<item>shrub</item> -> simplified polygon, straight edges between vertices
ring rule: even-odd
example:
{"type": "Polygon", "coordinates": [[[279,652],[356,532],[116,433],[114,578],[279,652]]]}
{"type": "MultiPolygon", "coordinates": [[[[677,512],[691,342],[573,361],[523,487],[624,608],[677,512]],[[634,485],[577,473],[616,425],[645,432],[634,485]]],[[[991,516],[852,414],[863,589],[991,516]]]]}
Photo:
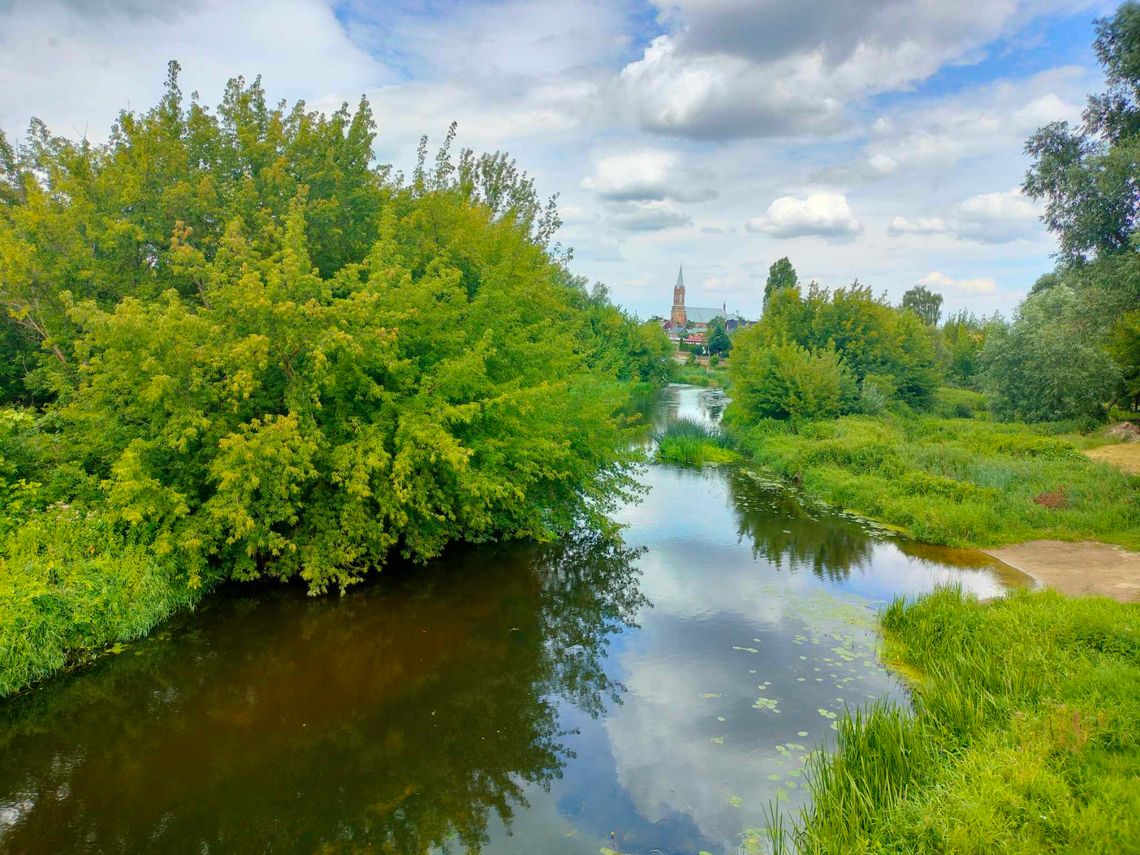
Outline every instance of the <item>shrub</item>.
{"type": "Polygon", "coordinates": [[[730,369],[736,399],[744,411],[760,418],[790,419],[796,421],[837,416],[854,395],[854,381],[836,352],[830,348],[814,352],[795,344],[787,343],[766,347],[750,341],[747,347],[742,343],[730,369]]]}
{"type": "Polygon", "coordinates": [[[995,414],[1002,419],[1035,422],[1079,418],[1103,420],[1106,406],[1119,391],[1121,380],[1120,371],[1083,320],[1079,296],[1067,285],[1059,285],[1026,298],[1010,326],[998,324],[991,328],[980,356],[983,369],[983,384],[990,394],[995,414]]]}
{"type": "Polygon", "coordinates": [[[985,415],[988,410],[988,400],[984,394],[966,389],[947,387],[940,387],[935,392],[933,400],[932,414],[944,418],[974,418],[985,415]]]}

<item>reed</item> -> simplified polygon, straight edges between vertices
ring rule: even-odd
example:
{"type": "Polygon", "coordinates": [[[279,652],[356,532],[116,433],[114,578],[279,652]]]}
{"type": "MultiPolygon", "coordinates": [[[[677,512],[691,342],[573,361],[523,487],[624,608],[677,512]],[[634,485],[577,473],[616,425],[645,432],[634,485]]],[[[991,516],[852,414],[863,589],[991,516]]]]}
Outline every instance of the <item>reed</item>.
{"type": "Polygon", "coordinates": [[[949,588],[914,602],[895,601],[882,615],[886,655],[922,675],[913,686],[914,711],[880,703],[841,717],[837,752],[813,755],[806,778],[813,798],[792,827],[770,822],[769,839],[773,853],[1125,852],[1140,838],[1140,731],[1140,611],[1137,607],[1101,598],[1066,599],[1052,592],[1021,592],[984,604],[949,588]]]}

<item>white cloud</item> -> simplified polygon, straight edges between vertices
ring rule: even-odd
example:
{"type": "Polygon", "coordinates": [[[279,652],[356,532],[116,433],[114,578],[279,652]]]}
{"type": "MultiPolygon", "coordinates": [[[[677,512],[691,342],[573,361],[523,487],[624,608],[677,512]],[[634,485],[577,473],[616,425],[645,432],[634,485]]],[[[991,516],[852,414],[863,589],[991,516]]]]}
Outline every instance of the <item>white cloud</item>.
{"type": "MultiPolygon", "coordinates": [[[[947,64],[977,61],[985,44],[1041,15],[1055,11],[1059,3],[1039,0],[991,0],[982,4],[963,5],[931,0],[774,0],[656,0],[670,31],[654,39],[639,58],[622,71],[624,93],[646,129],[660,133],[714,139],[811,133],[834,133],[848,122],[847,108],[876,93],[901,90],[925,79],[947,64]]],[[[1086,6],[1091,3],[1072,2],[1065,7],[1086,6]]]]}
{"type": "Polygon", "coordinates": [[[974,294],[989,294],[997,291],[997,284],[994,279],[986,277],[967,279],[955,279],[940,272],[934,271],[919,279],[917,283],[935,291],[942,291],[946,290],[974,294]]]}
{"type": "Polygon", "coordinates": [[[1041,208],[1015,188],[1008,191],[977,194],[952,207],[947,216],[921,217],[912,220],[901,216],[894,217],[888,227],[888,234],[893,237],[950,234],[962,240],[993,244],[1007,243],[1039,236],[1044,231],[1040,220],[1041,208]]]}
{"type": "Polygon", "coordinates": [[[1039,233],[1044,229],[1040,222],[1041,209],[1016,188],[1005,192],[984,193],[971,197],[958,205],[955,213],[957,222],[955,232],[959,237],[984,243],[1003,243],[1039,233]]]}
{"type": "Polygon", "coordinates": [[[681,202],[703,201],[716,197],[716,192],[710,185],[710,176],[705,172],[681,167],[679,154],[666,151],[645,149],[602,157],[595,160],[593,174],[582,181],[582,187],[593,191],[601,198],[615,201],[672,199],[681,202]]]}
{"type": "Polygon", "coordinates": [[[170,58],[183,63],[183,91],[199,90],[208,104],[219,98],[227,79],[243,73],[249,80],[261,73],[271,91],[288,93],[289,98],[355,100],[363,90],[391,79],[390,71],[350,41],[329,6],[319,0],[275,0],[245,4],[210,0],[162,7],[137,1],[86,4],[48,0],[35,4],[13,3],[0,15],[0,127],[20,133],[32,115],[40,116],[56,133],[104,138],[117,111],[125,106],[144,109],[158,100],[170,58]]]}
{"type": "Polygon", "coordinates": [[[750,219],[745,226],[749,231],[766,233],[775,237],[786,238],[812,235],[833,238],[851,237],[862,231],[863,227],[855,217],[844,194],[821,192],[811,194],[802,199],[791,196],[781,197],[772,202],[764,216],[750,219]]]}
{"type": "Polygon", "coordinates": [[[616,206],[613,212],[606,218],[606,222],[610,223],[618,228],[631,231],[656,231],[688,225],[692,220],[680,206],[670,200],[650,200],[646,201],[633,201],[616,206]]]}
{"type": "Polygon", "coordinates": [[[906,235],[926,235],[947,233],[950,229],[940,217],[922,218],[911,220],[897,215],[891,221],[888,228],[888,233],[893,236],[906,235]]]}

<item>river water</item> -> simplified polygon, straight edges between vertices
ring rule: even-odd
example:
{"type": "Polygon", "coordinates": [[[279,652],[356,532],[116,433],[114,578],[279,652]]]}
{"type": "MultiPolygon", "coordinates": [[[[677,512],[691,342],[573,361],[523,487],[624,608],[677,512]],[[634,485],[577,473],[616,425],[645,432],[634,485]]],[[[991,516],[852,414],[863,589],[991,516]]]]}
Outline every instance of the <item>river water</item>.
{"type": "MultiPolygon", "coordinates": [[[[627,527],[624,546],[586,535],[552,546],[513,545],[458,550],[426,569],[391,569],[343,598],[308,598],[295,587],[234,587],[210,599],[205,607],[82,672],[61,677],[0,707],[0,852],[340,852],[635,853],[762,852],[763,807],[774,799],[789,812],[803,803],[802,767],[809,752],[833,747],[837,714],[880,697],[906,703],[905,690],[876,659],[875,611],[896,596],[920,594],[949,581],[986,596],[1023,580],[983,555],[900,543],[849,518],[802,506],[786,493],[735,467],[697,471],[651,465],[643,477],[648,494],[619,513],[627,527]]],[[[724,399],[698,388],[670,387],[646,412],[658,427],[677,415],[715,421],[724,399]]]]}

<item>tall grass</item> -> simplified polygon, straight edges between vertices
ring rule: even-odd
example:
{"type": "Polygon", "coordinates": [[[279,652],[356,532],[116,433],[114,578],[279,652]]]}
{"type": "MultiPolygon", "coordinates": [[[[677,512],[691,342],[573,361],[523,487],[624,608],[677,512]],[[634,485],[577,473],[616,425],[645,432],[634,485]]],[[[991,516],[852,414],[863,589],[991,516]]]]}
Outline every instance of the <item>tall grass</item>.
{"type": "Polygon", "coordinates": [[[852,416],[800,425],[795,429],[784,423],[734,424],[742,451],[780,477],[798,484],[812,496],[896,527],[922,541],[958,546],[991,546],[1042,538],[1069,540],[1094,539],[1140,549],[1140,478],[1086,458],[1079,450],[1082,438],[1050,434],[1049,429],[968,419],[895,414],[880,417],[852,416]],[[1063,496],[1063,501],[1042,499],[1046,497],[1063,496]]]}
{"type": "Polygon", "coordinates": [[[881,617],[887,640],[885,654],[922,675],[914,689],[914,713],[883,704],[845,716],[840,722],[837,753],[812,755],[807,777],[812,799],[792,830],[774,823],[770,835],[773,851],[805,853],[933,853],[1134,852],[1140,836],[1140,680],[1140,608],[1100,598],[1066,599],[1052,592],[1021,592],[983,605],[955,590],[942,590],[916,602],[895,601],[881,617]]]}
{"type": "Polygon", "coordinates": [[[21,528],[10,536],[0,559],[0,697],[4,697],[75,662],[91,657],[112,644],[139,638],[172,613],[196,605],[205,587],[192,588],[167,556],[157,555],[149,545],[130,540],[100,516],[69,508],[33,515],[21,528]]]}
{"type": "Polygon", "coordinates": [[[669,424],[657,437],[656,459],[660,462],[691,466],[732,462],[738,458],[735,439],[716,426],[695,420],[682,418],[669,424]]]}

